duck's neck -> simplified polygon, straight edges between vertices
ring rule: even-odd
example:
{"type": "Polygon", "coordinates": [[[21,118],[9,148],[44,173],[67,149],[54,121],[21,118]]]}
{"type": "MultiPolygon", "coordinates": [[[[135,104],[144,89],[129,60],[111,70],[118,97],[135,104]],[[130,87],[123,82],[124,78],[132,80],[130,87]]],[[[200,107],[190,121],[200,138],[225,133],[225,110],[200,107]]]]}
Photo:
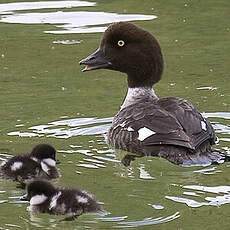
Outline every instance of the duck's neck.
{"type": "Polygon", "coordinates": [[[129,87],[125,98],[123,104],[121,105],[121,109],[122,109],[132,104],[137,102],[137,101],[142,99],[144,98],[149,99],[153,99],[157,100],[158,99],[157,95],[156,95],[154,90],[150,87],[135,87],[133,88],[129,87]]]}

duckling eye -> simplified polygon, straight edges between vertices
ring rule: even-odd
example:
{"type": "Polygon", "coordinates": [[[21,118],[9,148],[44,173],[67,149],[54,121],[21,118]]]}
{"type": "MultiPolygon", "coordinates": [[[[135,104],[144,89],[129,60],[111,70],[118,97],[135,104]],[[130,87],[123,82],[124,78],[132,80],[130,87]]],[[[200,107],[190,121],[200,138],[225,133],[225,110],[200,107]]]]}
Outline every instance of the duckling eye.
{"type": "Polygon", "coordinates": [[[125,44],[126,43],[122,40],[119,40],[117,44],[118,44],[119,47],[123,47],[125,44]]]}

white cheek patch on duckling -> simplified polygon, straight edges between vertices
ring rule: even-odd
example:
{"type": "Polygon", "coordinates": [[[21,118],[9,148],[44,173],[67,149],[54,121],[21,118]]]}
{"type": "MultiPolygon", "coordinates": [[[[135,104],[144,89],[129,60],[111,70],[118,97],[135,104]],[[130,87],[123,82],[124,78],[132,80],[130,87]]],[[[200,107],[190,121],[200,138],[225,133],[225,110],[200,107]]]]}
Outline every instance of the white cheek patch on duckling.
{"type": "Polygon", "coordinates": [[[150,136],[155,134],[157,133],[145,127],[144,127],[138,130],[139,137],[138,135],[138,140],[142,141],[149,137],[150,136]]]}
{"type": "Polygon", "coordinates": [[[56,165],[56,161],[51,158],[48,158],[44,159],[41,161],[48,165],[52,167],[55,167],[56,165]]]}
{"type": "Polygon", "coordinates": [[[76,198],[78,202],[84,204],[88,202],[88,198],[81,196],[77,195],[76,198]]]}
{"type": "Polygon", "coordinates": [[[49,209],[50,210],[55,207],[57,206],[57,201],[59,197],[60,197],[62,193],[60,192],[57,193],[59,194],[54,195],[51,200],[50,204],[49,209]]]}
{"type": "Polygon", "coordinates": [[[41,166],[42,170],[48,174],[49,174],[49,170],[50,170],[47,164],[43,162],[41,162],[41,166]]]}
{"type": "Polygon", "coordinates": [[[22,169],[23,163],[19,161],[18,162],[14,162],[11,166],[11,170],[14,171],[16,171],[20,169],[21,167],[22,169]]]}
{"type": "Polygon", "coordinates": [[[82,193],[86,195],[87,196],[88,196],[93,199],[94,198],[93,194],[92,194],[88,192],[83,190],[82,193]]]}
{"type": "Polygon", "coordinates": [[[0,163],[0,167],[4,166],[6,163],[6,161],[2,161],[4,162],[0,163]]]}
{"type": "Polygon", "coordinates": [[[201,126],[202,130],[208,131],[207,130],[207,126],[205,122],[203,121],[201,121],[201,126]]]}
{"type": "Polygon", "coordinates": [[[43,194],[39,195],[37,195],[33,196],[30,200],[30,205],[38,205],[43,203],[47,200],[47,196],[46,196],[43,194]]]}

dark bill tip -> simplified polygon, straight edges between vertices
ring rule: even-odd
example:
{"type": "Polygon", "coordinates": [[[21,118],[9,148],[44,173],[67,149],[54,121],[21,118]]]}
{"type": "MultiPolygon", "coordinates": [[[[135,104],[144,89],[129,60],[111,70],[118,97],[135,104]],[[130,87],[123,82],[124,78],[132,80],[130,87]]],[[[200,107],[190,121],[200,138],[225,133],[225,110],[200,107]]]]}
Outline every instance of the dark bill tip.
{"type": "Polygon", "coordinates": [[[79,62],[80,65],[85,65],[85,68],[82,70],[83,72],[97,69],[106,68],[107,68],[112,65],[111,62],[108,61],[103,52],[99,49],[84,59],[79,62]]]}

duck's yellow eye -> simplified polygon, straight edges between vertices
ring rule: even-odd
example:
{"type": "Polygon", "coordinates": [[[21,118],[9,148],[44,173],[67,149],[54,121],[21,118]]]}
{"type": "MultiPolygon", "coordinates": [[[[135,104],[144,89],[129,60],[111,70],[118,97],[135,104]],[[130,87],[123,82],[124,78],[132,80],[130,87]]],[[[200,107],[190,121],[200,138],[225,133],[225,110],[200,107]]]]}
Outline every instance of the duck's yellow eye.
{"type": "Polygon", "coordinates": [[[117,44],[118,44],[119,47],[123,47],[125,44],[126,43],[122,40],[119,40],[117,44]]]}

